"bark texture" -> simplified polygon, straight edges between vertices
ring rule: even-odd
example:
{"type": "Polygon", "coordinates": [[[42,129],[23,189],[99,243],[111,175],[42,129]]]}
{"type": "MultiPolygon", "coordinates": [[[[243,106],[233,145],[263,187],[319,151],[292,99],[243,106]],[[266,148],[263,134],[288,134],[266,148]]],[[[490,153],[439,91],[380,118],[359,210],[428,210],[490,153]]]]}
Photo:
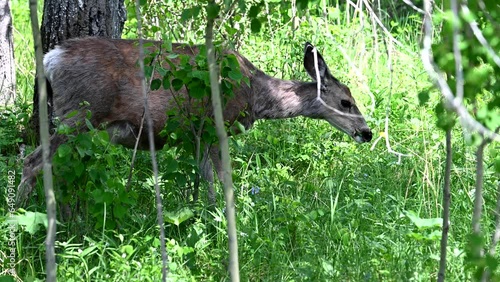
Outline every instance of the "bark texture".
{"type": "Polygon", "coordinates": [[[15,100],[15,87],[16,83],[15,76],[14,47],[13,49],[12,19],[10,8],[10,0],[0,0],[0,106],[12,105],[15,100]]]}
{"type": "Polygon", "coordinates": [[[126,18],[126,11],[123,0],[46,0],[44,4],[44,10],[41,29],[43,49],[45,53],[64,40],[77,37],[96,36],[114,38],[120,38],[126,18]]]}
{"type": "MultiPolygon", "coordinates": [[[[59,44],[66,40],[71,38],[93,36],[113,38],[120,38],[126,18],[126,9],[124,4],[124,0],[45,0],[41,31],[42,46],[44,54],[59,44]]],[[[35,91],[33,107],[33,115],[30,124],[34,131],[34,136],[36,140],[39,135],[38,117],[39,113],[38,106],[38,93],[36,93],[37,86],[35,82],[35,91]]],[[[50,89],[48,90],[49,121],[52,119],[52,97],[50,89]]],[[[53,128],[52,123],[49,127],[53,128]]]]}

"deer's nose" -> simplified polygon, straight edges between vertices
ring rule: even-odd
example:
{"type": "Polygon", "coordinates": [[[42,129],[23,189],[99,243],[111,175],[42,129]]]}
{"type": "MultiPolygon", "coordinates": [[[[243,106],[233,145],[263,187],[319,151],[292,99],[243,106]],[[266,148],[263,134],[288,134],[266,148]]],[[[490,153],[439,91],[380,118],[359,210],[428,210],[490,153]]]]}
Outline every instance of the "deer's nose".
{"type": "Polygon", "coordinates": [[[372,139],[372,133],[370,129],[364,129],[361,131],[361,135],[364,141],[366,142],[370,142],[372,139]]]}

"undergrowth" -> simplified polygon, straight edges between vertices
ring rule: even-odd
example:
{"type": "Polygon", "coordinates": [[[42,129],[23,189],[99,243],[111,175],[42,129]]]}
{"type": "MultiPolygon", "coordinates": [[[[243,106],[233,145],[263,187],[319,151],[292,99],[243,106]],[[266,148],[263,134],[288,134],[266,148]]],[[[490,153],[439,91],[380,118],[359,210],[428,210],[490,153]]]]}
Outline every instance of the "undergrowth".
{"type": "MultiPolygon", "coordinates": [[[[394,150],[410,156],[400,158],[389,152],[383,139],[372,148],[371,144],[357,145],[325,122],[300,118],[292,120],[260,121],[248,132],[230,139],[236,200],[241,276],[244,281],[435,281],[439,256],[442,178],[444,162],[444,133],[436,128],[432,107],[439,100],[436,92],[428,105],[419,105],[418,94],[430,85],[420,62],[418,44],[420,28],[419,17],[408,15],[388,22],[392,36],[404,45],[387,50],[387,43],[362,26],[370,22],[348,21],[339,13],[325,29],[321,20],[304,21],[296,31],[286,28],[250,35],[243,40],[239,51],[258,67],[273,76],[289,79],[307,79],[302,67],[303,45],[308,40],[319,48],[336,77],[347,84],[360,105],[376,138],[384,135],[385,116],[388,108],[390,144],[394,150]]],[[[131,180],[132,187],[126,190],[132,151],[108,143],[109,136],[97,129],[86,134],[75,134],[69,143],[59,150],[54,160],[54,167],[60,199],[68,202],[73,214],[73,221],[59,223],[56,247],[59,279],[63,281],[159,281],[161,261],[149,154],[139,152],[131,180]],[[77,186],[80,192],[79,202],[71,201],[77,186]]],[[[218,192],[217,206],[211,210],[206,201],[206,183],[202,183],[201,201],[191,203],[177,183],[164,179],[161,184],[165,214],[170,279],[182,281],[227,281],[227,241],[222,186],[215,184],[218,192]]],[[[34,73],[34,63],[27,11],[19,1],[13,1],[18,91],[17,106],[2,116],[0,131],[5,138],[1,140],[0,185],[7,181],[5,171],[14,170],[19,181],[22,170],[18,146],[32,96],[34,73]]],[[[449,241],[448,280],[453,281],[471,280],[470,273],[466,272],[465,249],[470,227],[474,181],[473,154],[456,131],[454,135],[454,164],[452,172],[452,222],[449,241]]],[[[20,281],[44,280],[44,238],[43,215],[45,208],[40,176],[36,192],[25,210],[18,211],[19,228],[16,234],[16,278],[20,281]]],[[[158,153],[160,169],[167,170],[178,153],[173,149],[166,148],[158,153]]],[[[486,170],[485,202],[494,202],[494,176],[486,170]]],[[[0,262],[7,257],[8,230],[0,227],[0,262]]],[[[7,226],[6,209],[2,206],[2,226],[7,226]]],[[[7,265],[0,263],[0,274],[6,274],[7,265]]],[[[197,169],[186,165],[186,176],[197,169]]],[[[491,222],[486,222],[484,233],[493,227],[491,222]]],[[[33,144],[27,144],[27,153],[34,149],[33,144]]]]}

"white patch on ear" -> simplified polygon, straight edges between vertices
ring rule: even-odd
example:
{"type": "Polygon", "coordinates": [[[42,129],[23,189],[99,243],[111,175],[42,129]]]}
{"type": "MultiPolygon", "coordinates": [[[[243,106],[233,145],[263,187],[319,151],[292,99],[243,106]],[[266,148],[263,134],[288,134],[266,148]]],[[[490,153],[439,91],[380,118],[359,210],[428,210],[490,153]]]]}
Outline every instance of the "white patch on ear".
{"type": "Polygon", "coordinates": [[[46,54],[45,55],[43,61],[45,75],[51,82],[53,79],[53,75],[54,73],[62,62],[63,58],[62,58],[65,51],[61,48],[57,46],[46,54]]]}

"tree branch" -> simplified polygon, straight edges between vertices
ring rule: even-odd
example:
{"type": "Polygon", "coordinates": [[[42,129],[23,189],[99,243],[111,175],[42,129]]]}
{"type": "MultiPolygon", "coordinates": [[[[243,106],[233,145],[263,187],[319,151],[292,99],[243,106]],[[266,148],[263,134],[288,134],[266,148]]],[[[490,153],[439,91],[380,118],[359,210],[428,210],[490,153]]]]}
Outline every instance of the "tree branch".
{"type": "MultiPolygon", "coordinates": [[[[497,194],[497,198],[496,207],[494,212],[495,216],[495,230],[492,236],[491,243],[489,251],[489,256],[494,257],[496,253],[496,247],[500,239],[500,181],[498,181],[497,194]]],[[[482,281],[489,281],[490,279],[490,275],[491,273],[489,268],[487,268],[485,272],[483,274],[482,281]]]]}
{"type": "MultiPolygon", "coordinates": [[[[472,219],[472,231],[475,236],[481,236],[481,228],[480,221],[482,213],[483,199],[483,187],[484,169],[483,160],[484,150],[485,146],[489,143],[489,139],[484,139],[478,147],[476,151],[476,178],[474,200],[474,207],[472,219]]],[[[481,246],[478,246],[477,243],[473,243],[473,247],[472,252],[473,256],[477,258],[482,257],[483,253],[481,246]]]]}
{"type": "Polygon", "coordinates": [[[442,282],[445,281],[446,264],[447,248],[447,244],[449,228],[449,224],[451,195],[450,193],[451,179],[452,154],[451,133],[451,129],[446,130],[446,159],[444,179],[443,192],[443,212],[442,216],[443,216],[442,234],[440,246],[440,259],[438,277],[438,282],[442,282]]]}
{"type": "Polygon", "coordinates": [[[157,219],[160,231],[161,254],[162,258],[162,281],[166,282],[167,278],[168,268],[167,264],[168,258],[166,250],[165,235],[163,218],[163,214],[161,192],[158,183],[158,168],[156,158],[156,153],[154,141],[153,125],[153,121],[152,121],[148,103],[147,88],[144,72],[144,50],[143,45],[142,30],[140,6],[140,0],[136,0],[135,4],[137,19],[137,27],[139,39],[139,54],[138,63],[140,68],[141,84],[144,100],[144,116],[146,117],[148,129],[148,135],[150,151],[152,163],[156,199],[157,215],[157,219]]]}
{"type": "Polygon", "coordinates": [[[433,29],[432,25],[431,6],[430,0],[424,0],[424,9],[425,13],[424,22],[424,30],[423,47],[421,52],[421,56],[424,67],[430,77],[439,89],[443,96],[445,101],[445,105],[449,110],[453,111],[457,114],[462,125],[465,129],[478,133],[485,138],[500,141],[500,135],[492,131],[473,118],[459,97],[455,97],[444,76],[433,60],[431,50],[433,29]]]}
{"type": "Polygon", "coordinates": [[[56,280],[55,244],[56,228],[56,201],[53,189],[52,168],[50,155],[49,128],[47,102],[47,94],[46,83],[43,66],[43,55],[41,38],[38,23],[37,4],[37,0],[30,0],[30,13],[31,23],[35,46],[36,65],[38,77],[37,78],[39,98],[39,113],[40,135],[42,151],[44,188],[46,200],[48,224],[47,233],[47,237],[45,241],[46,249],[46,281],[52,282],[56,280]]]}
{"type": "MultiPolygon", "coordinates": [[[[239,274],[238,251],[236,228],[236,222],[233,185],[231,171],[232,173],[229,151],[228,139],[223,120],[219,83],[219,74],[216,63],[213,41],[213,33],[214,19],[209,14],[207,21],[206,34],[207,62],[209,67],[212,98],[212,103],[214,114],[217,136],[218,136],[222,162],[223,172],[224,193],[226,202],[226,214],[228,229],[229,255],[229,270],[231,281],[236,282],[240,280],[239,274]]],[[[207,6],[216,5],[214,1],[210,1],[207,6]]]]}

